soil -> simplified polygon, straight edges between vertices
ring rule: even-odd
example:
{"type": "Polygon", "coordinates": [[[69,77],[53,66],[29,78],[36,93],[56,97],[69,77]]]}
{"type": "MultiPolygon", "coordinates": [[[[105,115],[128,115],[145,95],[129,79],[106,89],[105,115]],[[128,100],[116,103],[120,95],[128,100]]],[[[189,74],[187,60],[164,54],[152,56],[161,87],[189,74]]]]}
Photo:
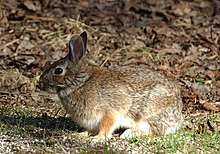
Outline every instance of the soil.
{"type": "MultiPolygon", "coordinates": [[[[220,1],[216,0],[193,0],[185,0],[181,1],[177,0],[162,0],[158,1],[150,0],[145,1],[141,0],[132,1],[128,0],[84,0],[80,1],[62,0],[7,0],[9,1],[2,0],[0,3],[0,110],[9,109],[10,110],[18,109],[36,111],[39,117],[47,116],[57,118],[64,117],[68,120],[66,113],[62,108],[56,95],[48,94],[39,90],[36,85],[43,67],[46,61],[54,61],[66,55],[67,51],[67,44],[71,37],[84,31],[88,31],[88,52],[86,58],[87,64],[100,67],[110,67],[122,65],[137,64],[142,64],[146,65],[151,69],[159,72],[174,80],[178,81],[182,88],[182,94],[184,106],[183,112],[186,117],[194,117],[207,114],[220,112],[220,19],[220,1]]],[[[214,131],[220,132],[220,124],[215,124],[205,121],[205,129],[210,130],[210,124],[214,131]]]]}

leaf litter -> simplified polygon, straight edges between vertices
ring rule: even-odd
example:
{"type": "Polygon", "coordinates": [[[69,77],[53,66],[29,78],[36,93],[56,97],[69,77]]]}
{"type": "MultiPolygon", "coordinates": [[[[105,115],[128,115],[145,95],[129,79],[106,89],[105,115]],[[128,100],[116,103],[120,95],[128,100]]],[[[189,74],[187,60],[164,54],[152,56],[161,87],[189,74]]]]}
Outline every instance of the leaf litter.
{"type": "MultiPolygon", "coordinates": [[[[45,114],[49,117],[58,117],[66,116],[65,112],[62,108],[57,97],[53,95],[42,92],[36,87],[40,72],[47,60],[55,61],[67,53],[67,45],[68,41],[72,36],[85,30],[89,32],[88,53],[85,60],[87,64],[102,67],[112,67],[120,65],[137,64],[145,64],[151,69],[158,71],[173,79],[177,80],[182,87],[182,91],[184,106],[184,112],[187,118],[196,117],[205,117],[213,113],[219,117],[220,103],[220,42],[219,38],[220,32],[220,18],[219,11],[220,5],[217,0],[209,1],[176,1],[170,0],[154,1],[150,0],[145,2],[139,1],[91,1],[87,0],[81,1],[54,1],[50,0],[44,1],[37,0],[33,1],[27,0],[23,1],[13,0],[6,1],[2,0],[0,4],[0,65],[1,69],[0,74],[0,105],[1,109],[9,109],[13,110],[17,109],[28,110],[35,112],[40,116],[45,114]]],[[[196,132],[203,130],[212,130],[219,132],[220,123],[218,119],[213,122],[207,119],[198,124],[192,123],[186,123],[186,127],[190,127],[196,132]],[[190,125],[198,125],[197,129],[190,125]]],[[[104,147],[100,145],[100,150],[104,147]]]]}

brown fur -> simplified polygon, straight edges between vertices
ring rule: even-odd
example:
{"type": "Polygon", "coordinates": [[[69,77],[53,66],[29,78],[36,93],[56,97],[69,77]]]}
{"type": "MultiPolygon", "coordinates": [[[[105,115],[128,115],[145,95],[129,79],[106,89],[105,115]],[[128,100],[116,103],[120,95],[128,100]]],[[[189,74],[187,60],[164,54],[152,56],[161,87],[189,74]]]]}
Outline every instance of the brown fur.
{"type": "Polygon", "coordinates": [[[162,75],[156,72],[151,71],[142,65],[125,66],[108,69],[93,67],[88,67],[81,63],[80,59],[81,54],[74,54],[80,52],[85,53],[84,48],[77,50],[73,47],[79,47],[84,45],[82,41],[80,37],[85,37],[85,34],[79,36],[75,36],[70,43],[72,48],[68,55],[50,66],[45,70],[40,79],[40,84],[42,89],[48,91],[52,91],[58,94],[62,102],[64,107],[71,116],[74,121],[89,131],[93,135],[97,135],[98,138],[103,139],[105,136],[110,138],[115,129],[122,127],[128,128],[139,131],[144,132],[144,134],[166,134],[176,132],[180,127],[183,121],[183,117],[181,112],[182,108],[182,103],[180,90],[174,81],[170,81],[162,75]],[[58,67],[63,69],[64,73],[58,75],[53,72],[58,67]],[[75,58],[72,62],[70,57],[75,58]]]}
{"type": "Polygon", "coordinates": [[[115,119],[114,115],[113,115],[109,112],[107,112],[103,117],[103,119],[101,121],[98,134],[98,138],[101,139],[105,139],[105,137],[110,137],[114,130],[112,130],[112,129],[114,125],[116,120],[115,119]]]}

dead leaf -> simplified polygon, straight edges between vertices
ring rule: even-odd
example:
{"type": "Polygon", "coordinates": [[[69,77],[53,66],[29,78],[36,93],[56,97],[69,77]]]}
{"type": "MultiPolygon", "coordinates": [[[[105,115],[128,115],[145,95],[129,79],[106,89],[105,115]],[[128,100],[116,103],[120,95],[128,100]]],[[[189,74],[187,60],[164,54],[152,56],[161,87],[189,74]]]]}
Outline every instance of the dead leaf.
{"type": "Polygon", "coordinates": [[[207,102],[203,104],[203,108],[207,110],[212,111],[219,112],[220,111],[220,107],[218,107],[210,103],[207,103],[207,102]]]}
{"type": "Polygon", "coordinates": [[[140,49],[146,47],[146,46],[143,41],[137,40],[133,43],[133,44],[128,47],[130,51],[135,51],[140,49]]]}
{"type": "Polygon", "coordinates": [[[8,21],[6,16],[5,11],[0,8],[1,9],[0,12],[0,23],[7,23],[8,21]]]}
{"type": "Polygon", "coordinates": [[[212,79],[213,80],[217,80],[215,81],[220,80],[220,72],[218,71],[216,71],[208,70],[206,73],[208,77],[212,79]]]}
{"type": "Polygon", "coordinates": [[[196,61],[200,54],[199,52],[195,52],[194,54],[191,54],[184,57],[184,61],[191,61],[195,62],[196,61]]]}
{"type": "Polygon", "coordinates": [[[29,0],[25,0],[24,3],[24,4],[29,10],[36,11],[40,11],[41,9],[41,3],[38,1],[37,0],[33,1],[29,0]]]}
{"type": "Polygon", "coordinates": [[[16,10],[20,4],[17,0],[7,0],[7,3],[6,1],[5,6],[11,9],[12,10],[16,10]]]}
{"type": "Polygon", "coordinates": [[[188,5],[183,3],[185,2],[180,1],[178,5],[174,5],[173,8],[173,13],[179,16],[188,15],[191,11],[191,9],[187,6],[188,5]]]}
{"type": "Polygon", "coordinates": [[[27,40],[23,41],[19,44],[19,45],[17,49],[18,50],[25,50],[23,51],[28,50],[29,50],[35,47],[30,41],[25,41],[27,40]]]}
{"type": "Polygon", "coordinates": [[[65,14],[63,10],[59,8],[56,8],[54,9],[46,15],[49,16],[50,18],[57,17],[55,18],[60,18],[64,16],[65,14]]]}
{"type": "Polygon", "coordinates": [[[209,86],[204,84],[194,83],[191,82],[187,80],[182,80],[188,88],[191,88],[196,95],[197,93],[197,95],[202,97],[202,96],[207,94],[211,91],[209,86]]]}
{"type": "Polygon", "coordinates": [[[15,61],[16,60],[24,64],[29,65],[35,62],[35,58],[36,57],[32,56],[27,55],[29,56],[25,55],[19,55],[15,57],[15,61]]]}

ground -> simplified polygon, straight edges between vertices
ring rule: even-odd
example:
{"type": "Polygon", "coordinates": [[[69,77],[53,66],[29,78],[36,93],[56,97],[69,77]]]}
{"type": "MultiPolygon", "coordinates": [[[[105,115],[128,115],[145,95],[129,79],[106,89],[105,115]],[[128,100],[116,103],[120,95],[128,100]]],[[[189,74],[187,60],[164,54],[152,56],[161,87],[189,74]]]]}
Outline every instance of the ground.
{"type": "Polygon", "coordinates": [[[156,1],[150,0],[142,1],[110,0],[106,1],[94,0],[73,1],[69,0],[33,0],[7,0],[0,0],[0,135],[0,153],[219,153],[220,149],[220,50],[220,0],[198,0],[192,1],[166,0],[156,1]],[[101,67],[108,67],[133,64],[146,64],[150,69],[160,72],[169,78],[177,81],[182,88],[182,94],[184,106],[183,112],[185,117],[185,124],[177,134],[165,136],[158,136],[146,138],[137,138],[126,140],[120,140],[116,134],[114,139],[109,141],[95,142],[82,134],[82,129],[73,123],[63,109],[57,96],[41,91],[36,87],[42,68],[47,61],[54,61],[67,54],[67,43],[74,34],[78,34],[86,30],[88,34],[88,53],[85,61],[90,65],[101,67]]]}

